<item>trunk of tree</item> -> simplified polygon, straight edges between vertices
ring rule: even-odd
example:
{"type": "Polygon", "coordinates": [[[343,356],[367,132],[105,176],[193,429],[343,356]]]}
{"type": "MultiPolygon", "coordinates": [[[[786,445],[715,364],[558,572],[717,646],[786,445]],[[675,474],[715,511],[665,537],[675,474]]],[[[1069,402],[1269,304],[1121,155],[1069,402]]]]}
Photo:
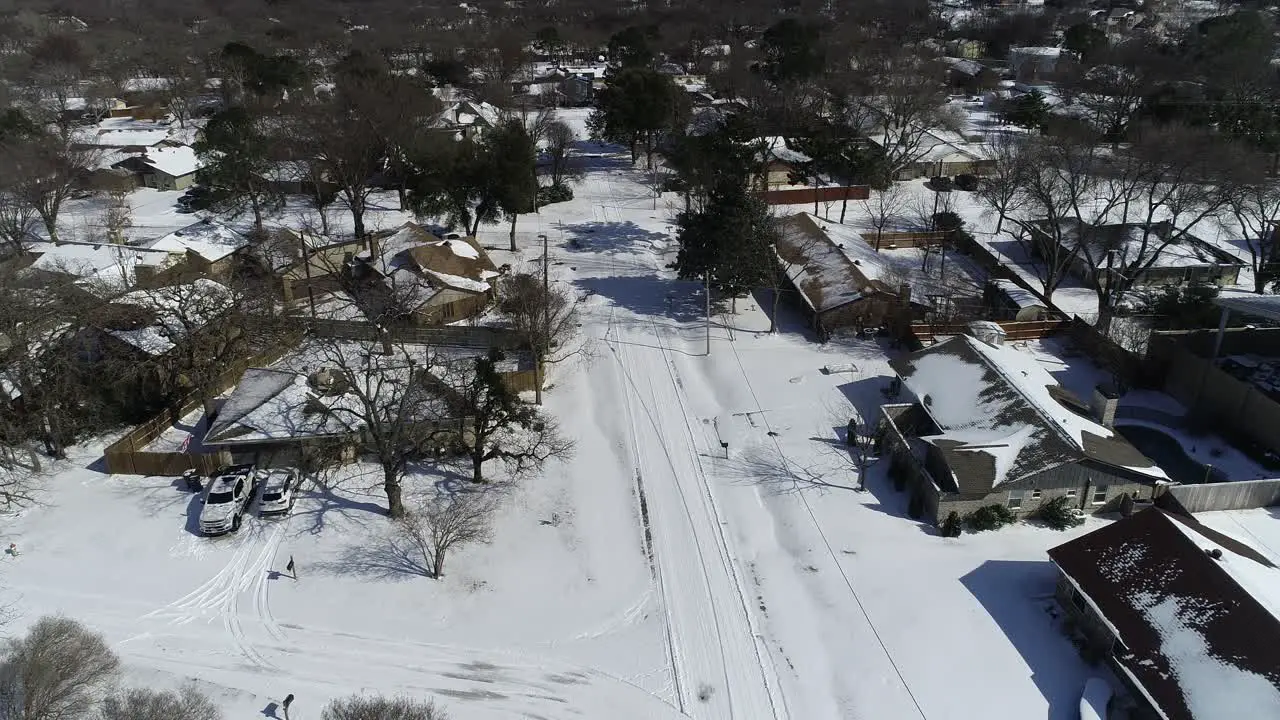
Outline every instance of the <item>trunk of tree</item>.
{"type": "Polygon", "coordinates": [[[517,213],[511,213],[511,221],[509,238],[510,242],[510,252],[516,252],[516,226],[518,215],[517,213]]]}
{"type": "Polygon", "coordinates": [[[633,165],[635,165],[638,160],[638,138],[633,136],[630,142],[630,153],[633,165]]]}
{"type": "Polygon", "coordinates": [[[431,570],[433,579],[439,579],[442,577],[445,564],[446,552],[444,548],[440,547],[435,547],[432,553],[432,566],[431,570]]]}
{"type": "Polygon", "coordinates": [[[472,466],[473,473],[472,482],[479,484],[485,482],[482,471],[484,459],[483,444],[477,440],[477,446],[481,449],[470,452],[473,468],[472,466]]]}
{"type": "Polygon", "coordinates": [[[404,516],[404,508],[402,498],[402,489],[398,472],[395,468],[384,467],[384,488],[388,501],[388,515],[392,518],[399,518],[404,516]]]}
{"type": "Polygon", "coordinates": [[[324,206],[318,204],[317,208],[321,223],[322,235],[327,236],[329,235],[329,227],[327,215],[324,206]]]}
{"type": "Polygon", "coordinates": [[[204,395],[201,399],[206,421],[206,426],[212,423],[212,420],[216,411],[216,402],[214,398],[206,395],[204,395]]]}
{"type": "Polygon", "coordinates": [[[840,222],[842,225],[845,221],[847,211],[848,199],[848,190],[847,187],[843,195],[840,218],[840,222]]]}
{"type": "Polygon", "coordinates": [[[363,238],[365,235],[365,227],[363,219],[364,209],[360,203],[352,202],[351,207],[355,238],[363,238]]]}
{"type": "Polygon", "coordinates": [[[405,211],[407,203],[407,182],[402,173],[402,177],[397,187],[397,192],[400,211],[405,211]]]}
{"type": "Polygon", "coordinates": [[[736,295],[731,296],[731,314],[736,315],[736,295]]]}
{"type": "Polygon", "coordinates": [[[56,210],[47,210],[40,207],[37,211],[40,216],[48,234],[50,241],[55,243],[59,241],[57,230],[57,214],[56,210]]]}
{"type": "Polygon", "coordinates": [[[772,308],[770,316],[770,326],[769,331],[771,334],[777,332],[778,318],[778,311],[780,303],[780,289],[776,284],[772,291],[772,308]]]}
{"type": "Polygon", "coordinates": [[[878,254],[879,250],[880,252],[883,227],[878,225],[877,229],[875,249],[878,254]]]}
{"type": "Polygon", "coordinates": [[[1005,218],[1005,213],[1001,210],[998,215],[998,220],[997,225],[995,229],[995,234],[999,234],[1001,231],[1002,225],[1005,218]]]}
{"type": "Polygon", "coordinates": [[[261,203],[255,195],[251,200],[251,207],[254,218],[254,227],[256,231],[261,232],[263,229],[263,220],[261,203]]]}

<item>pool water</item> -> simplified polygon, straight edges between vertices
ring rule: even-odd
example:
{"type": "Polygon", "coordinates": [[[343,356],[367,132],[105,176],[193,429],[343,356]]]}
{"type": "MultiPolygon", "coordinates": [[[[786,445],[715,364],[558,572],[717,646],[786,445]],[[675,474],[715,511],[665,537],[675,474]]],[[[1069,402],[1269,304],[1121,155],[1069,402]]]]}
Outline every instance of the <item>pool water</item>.
{"type": "Polygon", "coordinates": [[[1209,477],[1209,468],[1189,456],[1177,439],[1162,431],[1144,426],[1130,425],[1122,425],[1114,428],[1145,455],[1156,463],[1173,481],[1183,484],[1204,484],[1209,477]]]}

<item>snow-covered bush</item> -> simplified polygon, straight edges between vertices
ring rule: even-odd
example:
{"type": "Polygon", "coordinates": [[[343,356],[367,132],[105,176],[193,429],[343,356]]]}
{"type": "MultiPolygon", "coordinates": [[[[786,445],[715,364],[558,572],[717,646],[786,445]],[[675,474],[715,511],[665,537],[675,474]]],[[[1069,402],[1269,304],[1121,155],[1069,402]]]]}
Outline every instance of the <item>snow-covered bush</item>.
{"type": "Polygon", "coordinates": [[[962,522],[958,513],[951,511],[943,523],[941,529],[941,533],[943,537],[959,537],[962,532],[962,522]]]}
{"type": "Polygon", "coordinates": [[[1001,504],[991,504],[980,508],[966,515],[964,519],[970,530],[975,531],[995,530],[1005,525],[1013,523],[1017,518],[1009,508],[1001,504]]]}
{"type": "Polygon", "coordinates": [[[1067,496],[1059,496],[1045,503],[1036,514],[1048,526],[1057,530],[1066,530],[1084,523],[1084,518],[1073,512],[1073,508],[1069,507],[1067,496]]]}

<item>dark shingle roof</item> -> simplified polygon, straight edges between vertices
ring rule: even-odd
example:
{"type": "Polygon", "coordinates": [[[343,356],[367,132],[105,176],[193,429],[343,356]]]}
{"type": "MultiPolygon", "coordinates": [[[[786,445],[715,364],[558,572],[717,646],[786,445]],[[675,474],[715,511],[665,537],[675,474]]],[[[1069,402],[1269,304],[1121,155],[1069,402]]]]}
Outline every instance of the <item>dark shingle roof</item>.
{"type": "Polygon", "coordinates": [[[1169,720],[1280,717],[1280,621],[1275,614],[1280,592],[1280,569],[1257,551],[1194,520],[1152,508],[1050,550],[1048,555],[1087,597],[1124,644],[1116,660],[1169,720]],[[1209,550],[1221,551],[1216,559],[1209,550]]]}

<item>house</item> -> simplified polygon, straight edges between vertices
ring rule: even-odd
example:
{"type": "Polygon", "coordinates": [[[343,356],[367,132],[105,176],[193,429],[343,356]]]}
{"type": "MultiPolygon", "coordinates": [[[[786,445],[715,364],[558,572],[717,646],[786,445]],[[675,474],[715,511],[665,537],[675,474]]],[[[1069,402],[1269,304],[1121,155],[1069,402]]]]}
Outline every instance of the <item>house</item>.
{"type": "Polygon", "coordinates": [[[447,324],[473,316],[487,308],[494,296],[490,281],[498,276],[499,272],[482,247],[471,237],[439,238],[415,223],[409,222],[391,235],[370,238],[369,248],[354,255],[351,267],[354,286],[361,289],[363,304],[376,315],[404,315],[412,324],[423,325],[447,324]]]}
{"type": "Polygon", "coordinates": [[[813,328],[824,341],[834,331],[846,328],[881,327],[903,321],[903,315],[910,315],[910,287],[891,285],[894,274],[884,259],[855,231],[848,227],[824,223],[808,213],[798,213],[778,220],[779,238],[776,249],[782,271],[809,311],[813,328]]]}
{"type": "Polygon", "coordinates": [[[468,101],[457,101],[449,104],[441,111],[427,120],[426,127],[431,130],[452,133],[456,139],[475,139],[481,137],[483,133],[499,124],[501,116],[500,109],[486,102],[468,101]]]}
{"type": "Polygon", "coordinates": [[[1029,290],[1013,281],[1005,279],[998,279],[989,281],[986,292],[986,304],[1000,315],[1000,319],[1008,319],[1016,321],[1034,321],[1042,319],[1049,314],[1046,302],[1029,290]]]}
{"type": "Polygon", "coordinates": [[[590,105],[594,97],[595,81],[591,76],[580,74],[571,74],[561,80],[558,88],[565,105],[577,107],[590,105]]]}
{"type": "Polygon", "coordinates": [[[136,284],[138,266],[146,263],[162,261],[167,254],[162,251],[111,243],[46,242],[42,240],[28,244],[25,255],[27,264],[21,273],[25,282],[29,278],[36,287],[63,280],[83,291],[98,297],[108,297],[136,284]]]}
{"type": "Polygon", "coordinates": [[[165,145],[176,145],[180,144],[170,139],[170,128],[167,124],[112,117],[89,127],[79,128],[73,132],[71,140],[73,147],[80,149],[98,149],[140,154],[145,149],[165,145]]]}
{"type": "MultiPolygon", "coordinates": [[[[356,438],[365,428],[367,413],[374,392],[396,393],[413,372],[433,390],[412,408],[440,434],[433,440],[437,450],[449,450],[465,431],[458,398],[451,388],[456,381],[452,374],[471,366],[470,359],[486,353],[488,349],[405,344],[384,355],[377,344],[354,342],[318,354],[301,352],[267,368],[248,368],[220,407],[205,436],[203,444],[231,451],[236,461],[309,466],[319,462],[353,461],[356,438]],[[344,387],[347,377],[356,370],[385,378],[362,387],[363,397],[344,387]],[[346,357],[332,352],[360,354],[346,357]]],[[[497,366],[498,373],[508,380],[530,374],[531,355],[513,352],[497,366]]],[[[384,402],[389,407],[397,404],[398,395],[384,402]]]]}
{"type": "Polygon", "coordinates": [[[1002,504],[1020,515],[1032,514],[1052,498],[1067,496],[1072,506],[1089,513],[1117,509],[1123,496],[1151,499],[1156,487],[1169,481],[1164,472],[1113,429],[1119,395],[1105,387],[1098,388],[1088,406],[1059,384],[1035,358],[1003,343],[1003,331],[994,322],[971,322],[970,332],[890,361],[901,385],[914,396],[914,402],[882,406],[884,436],[891,447],[892,473],[908,477],[930,520],[938,524],[952,512],[962,516],[985,505],[1002,504]]]}
{"type": "Polygon", "coordinates": [[[224,285],[206,278],[199,278],[188,284],[152,289],[138,289],[112,299],[97,312],[93,321],[102,341],[98,349],[101,354],[122,353],[144,359],[160,358],[171,352],[180,345],[198,340],[198,335],[234,307],[234,292],[224,285]]]}
{"type": "Polygon", "coordinates": [[[137,283],[147,288],[186,282],[201,277],[224,281],[230,278],[236,264],[235,254],[250,244],[249,238],[227,226],[209,219],[205,219],[157,239],[147,247],[150,252],[140,257],[136,269],[137,283]]]}
{"type": "Polygon", "coordinates": [[[1015,79],[1020,82],[1036,82],[1050,79],[1072,61],[1074,54],[1070,51],[1056,47],[1036,47],[1017,47],[1009,49],[1009,63],[1015,79]]]}
{"type": "Polygon", "coordinates": [[[966,93],[977,94],[995,88],[1001,79],[999,73],[974,59],[964,58],[948,58],[947,81],[949,86],[956,88],[966,93]]]}
{"type": "Polygon", "coordinates": [[[1280,569],[1273,558],[1192,518],[1151,507],[1054,548],[1048,554],[1060,573],[1055,593],[1071,627],[1090,652],[1103,660],[1125,686],[1141,711],[1130,716],[1185,720],[1280,717],[1280,569]]]}
{"type": "Polygon", "coordinates": [[[318,192],[326,194],[336,194],[338,188],[326,178],[326,172],[307,161],[288,160],[271,162],[268,168],[258,174],[273,191],[287,195],[313,195],[318,192]]]}
{"type": "Polygon", "coordinates": [[[1032,224],[1033,250],[1043,255],[1057,241],[1067,253],[1075,253],[1069,272],[1089,285],[1105,285],[1108,281],[1108,267],[1138,269],[1131,279],[1133,285],[1157,285],[1193,283],[1236,284],[1244,262],[1227,252],[1189,233],[1181,233],[1171,240],[1167,239],[1174,230],[1168,222],[1155,223],[1149,226],[1142,223],[1125,223],[1090,225],[1070,219],[1059,220],[1059,232],[1055,232],[1051,221],[1043,220],[1032,224]]]}
{"type": "Polygon", "coordinates": [[[168,145],[143,148],[141,154],[129,157],[116,163],[111,167],[126,170],[134,174],[142,186],[167,191],[185,190],[194,184],[196,175],[202,164],[192,147],[186,145],[168,146],[168,145]]]}
{"type": "Polygon", "coordinates": [[[785,138],[775,136],[762,138],[757,142],[761,148],[756,154],[756,162],[761,165],[761,176],[754,180],[754,189],[767,190],[792,185],[795,178],[812,160],[809,156],[790,147],[785,138]]]}

